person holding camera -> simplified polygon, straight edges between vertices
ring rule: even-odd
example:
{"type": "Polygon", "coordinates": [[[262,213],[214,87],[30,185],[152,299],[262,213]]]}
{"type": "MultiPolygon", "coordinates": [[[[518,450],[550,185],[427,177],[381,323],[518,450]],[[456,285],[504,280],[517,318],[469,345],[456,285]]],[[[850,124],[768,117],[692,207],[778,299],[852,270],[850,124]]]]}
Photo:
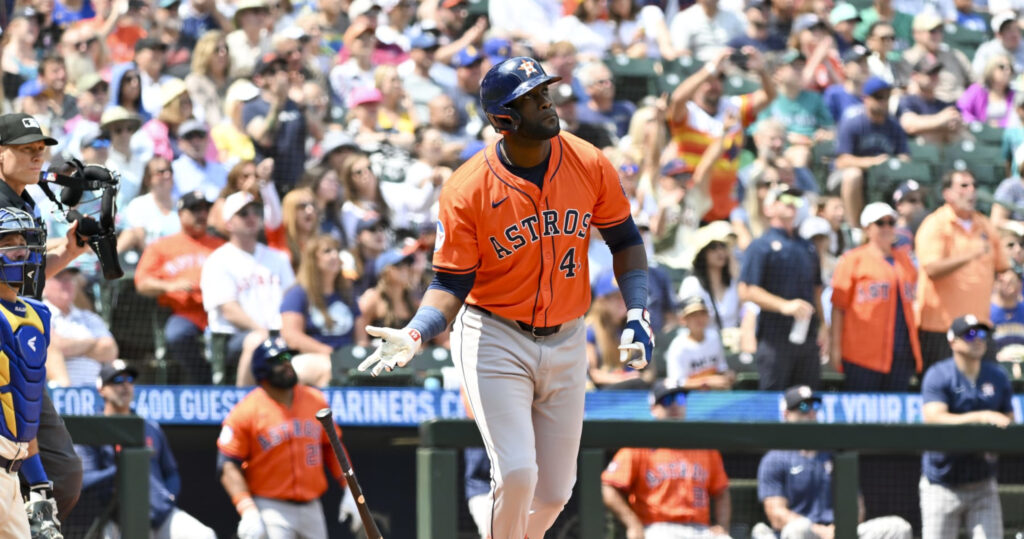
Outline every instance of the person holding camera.
{"type": "MultiPolygon", "coordinates": [[[[0,116],[0,207],[11,207],[29,212],[42,227],[42,221],[34,200],[26,191],[26,186],[38,184],[49,146],[57,145],[57,140],[44,135],[36,118],[26,114],[14,113],[0,116]]],[[[54,483],[54,496],[57,502],[59,518],[65,518],[77,502],[81,487],[82,473],[81,463],[74,451],[69,433],[54,408],[48,393],[44,392],[37,438],[43,466],[54,483]]],[[[49,240],[42,273],[33,280],[25,280],[20,294],[35,299],[40,299],[46,276],[53,276],[80,255],[90,250],[86,243],[78,241],[78,223],[74,221],[68,229],[65,237],[49,240]]]]}
{"type": "Polygon", "coordinates": [[[728,114],[738,115],[740,122],[739,127],[727,133],[726,149],[713,165],[710,186],[712,206],[703,216],[704,221],[727,220],[736,203],[732,196],[739,168],[739,151],[743,146],[745,130],[755,121],[757,114],[776,98],[775,85],[767,71],[761,54],[754,47],[744,47],[739,51],[745,59],[746,69],[758,75],[761,87],[753,93],[739,96],[724,97],[723,84],[727,62],[735,51],[724,47],[701,69],[683,81],[672,93],[666,116],[679,157],[694,167],[708,146],[723,133],[723,121],[728,114]]]}

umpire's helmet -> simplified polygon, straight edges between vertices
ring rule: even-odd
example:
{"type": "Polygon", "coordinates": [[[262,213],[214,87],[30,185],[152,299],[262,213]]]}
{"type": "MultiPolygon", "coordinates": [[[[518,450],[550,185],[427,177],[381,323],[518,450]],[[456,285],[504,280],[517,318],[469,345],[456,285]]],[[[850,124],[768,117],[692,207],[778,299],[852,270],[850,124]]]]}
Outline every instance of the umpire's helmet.
{"type": "Polygon", "coordinates": [[[253,353],[251,364],[251,369],[257,383],[268,378],[273,367],[272,360],[276,359],[283,355],[287,355],[287,359],[290,361],[291,357],[297,354],[297,351],[288,347],[283,338],[279,337],[270,337],[258,346],[253,353]]]}
{"type": "Polygon", "coordinates": [[[514,100],[541,85],[559,81],[561,77],[547,75],[539,61],[528,57],[513,57],[493,66],[482,79],[480,90],[481,104],[489,120],[497,131],[517,131],[521,120],[518,113],[507,105],[514,100]]]}

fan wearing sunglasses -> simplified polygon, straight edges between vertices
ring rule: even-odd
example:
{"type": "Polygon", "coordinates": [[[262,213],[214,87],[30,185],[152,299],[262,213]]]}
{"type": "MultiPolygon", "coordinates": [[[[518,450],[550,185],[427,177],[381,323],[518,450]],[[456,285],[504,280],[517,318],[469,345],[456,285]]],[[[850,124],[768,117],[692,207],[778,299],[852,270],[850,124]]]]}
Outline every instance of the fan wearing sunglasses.
{"type": "Polygon", "coordinates": [[[845,373],[844,389],[851,391],[907,391],[911,376],[921,370],[921,355],[917,332],[911,330],[915,325],[913,300],[917,284],[917,271],[906,249],[894,249],[897,212],[883,201],[867,205],[859,218],[867,239],[865,244],[846,253],[840,258],[833,275],[830,360],[836,369],[845,373]]]}
{"type": "MultiPolygon", "coordinates": [[[[832,538],[835,534],[832,488],[832,455],[826,452],[802,450],[773,450],[765,454],[758,466],[758,498],[763,504],[768,523],[757,523],[750,532],[753,539],[786,538],[832,538]]],[[[910,524],[899,516],[883,516],[864,521],[865,507],[863,497],[858,496],[860,510],[857,534],[860,539],[909,539],[913,536],[910,524]]],[[[789,387],[784,394],[785,407],[784,418],[786,423],[812,423],[817,421],[817,413],[823,401],[808,385],[789,387]]]]}
{"type": "MultiPolygon", "coordinates": [[[[602,495],[605,504],[627,529],[626,539],[639,539],[658,537],[728,537],[731,516],[731,500],[721,454],[716,450],[703,450],[622,448],[618,451],[602,475],[602,495]],[[709,500],[713,503],[714,515],[712,520],[709,500]]],[[[657,420],[685,420],[687,390],[669,381],[659,379],[652,387],[649,399],[652,416],[657,420]]]]}
{"type": "MultiPolygon", "coordinates": [[[[933,365],[926,373],[921,384],[923,422],[935,424],[987,424],[1005,428],[1013,422],[1012,389],[1008,376],[995,362],[982,360],[993,328],[973,315],[965,315],[954,320],[946,334],[953,356],[933,365]]],[[[963,523],[978,537],[1002,537],[1003,523],[996,481],[997,457],[993,454],[951,454],[926,451],[922,457],[922,478],[919,484],[922,516],[921,537],[954,537],[963,523]]]]}

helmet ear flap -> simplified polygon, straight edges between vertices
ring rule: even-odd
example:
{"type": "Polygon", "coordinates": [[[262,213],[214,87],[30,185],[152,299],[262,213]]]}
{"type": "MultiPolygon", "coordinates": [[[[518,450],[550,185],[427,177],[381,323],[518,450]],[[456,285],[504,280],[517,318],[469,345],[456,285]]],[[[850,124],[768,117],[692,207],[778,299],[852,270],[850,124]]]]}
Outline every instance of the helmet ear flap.
{"type": "Polygon", "coordinates": [[[501,131],[516,132],[521,122],[521,118],[517,111],[507,106],[502,107],[504,114],[487,114],[488,119],[494,128],[501,133],[501,131]]]}

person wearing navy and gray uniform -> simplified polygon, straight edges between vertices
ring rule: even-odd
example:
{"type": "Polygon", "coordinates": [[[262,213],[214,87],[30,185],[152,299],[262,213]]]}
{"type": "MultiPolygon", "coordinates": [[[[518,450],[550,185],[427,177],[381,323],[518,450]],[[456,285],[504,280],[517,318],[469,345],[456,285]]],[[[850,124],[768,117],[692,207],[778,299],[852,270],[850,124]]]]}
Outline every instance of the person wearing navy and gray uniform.
{"type": "MultiPolygon", "coordinates": [[[[982,361],[991,327],[971,315],[965,315],[954,320],[947,334],[953,356],[935,364],[926,373],[921,384],[924,423],[937,424],[988,424],[1004,428],[1013,422],[1012,391],[1010,379],[995,362],[982,361]]],[[[967,527],[967,534],[975,537],[998,538],[1003,537],[1003,522],[996,480],[997,456],[991,453],[957,454],[925,452],[922,457],[922,477],[919,484],[922,516],[922,539],[957,538],[961,525],[967,527]]]]}
{"type": "MultiPolygon", "coordinates": [[[[758,466],[758,499],[762,501],[769,524],[757,523],[751,531],[752,539],[808,539],[831,538],[835,535],[831,474],[833,469],[831,453],[803,450],[776,450],[766,453],[758,466]]],[[[864,499],[859,496],[858,535],[859,539],[909,539],[913,536],[910,524],[899,516],[884,516],[865,521],[864,499]]],[[[784,394],[786,404],[785,421],[795,423],[816,422],[821,399],[808,385],[790,387],[784,394]]]]}
{"type": "Polygon", "coordinates": [[[780,391],[793,385],[801,384],[816,387],[820,381],[819,339],[827,339],[827,331],[819,331],[819,326],[824,326],[823,310],[821,304],[822,283],[819,258],[814,245],[796,233],[796,218],[806,202],[800,190],[786,187],[774,189],[765,196],[764,206],[771,228],[749,245],[744,256],[738,291],[741,300],[756,303],[761,310],[758,316],[756,333],[758,348],[755,357],[759,375],[759,389],[780,391]],[[791,329],[797,319],[811,321],[802,343],[796,344],[790,341],[791,329]]]}

